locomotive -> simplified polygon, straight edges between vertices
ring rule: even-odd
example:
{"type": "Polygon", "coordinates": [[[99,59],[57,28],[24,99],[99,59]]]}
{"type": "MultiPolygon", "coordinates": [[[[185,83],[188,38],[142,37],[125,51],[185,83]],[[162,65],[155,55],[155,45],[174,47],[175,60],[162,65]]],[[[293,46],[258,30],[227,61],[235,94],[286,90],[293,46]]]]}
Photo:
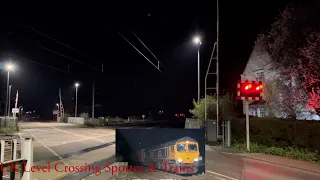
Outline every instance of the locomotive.
{"type": "Polygon", "coordinates": [[[136,156],[140,165],[148,166],[151,164],[156,168],[167,172],[171,172],[179,174],[189,174],[196,173],[203,160],[200,154],[199,149],[199,145],[197,141],[189,137],[185,137],[178,139],[164,143],[154,147],[146,149],[142,149],[137,152],[136,156]]]}

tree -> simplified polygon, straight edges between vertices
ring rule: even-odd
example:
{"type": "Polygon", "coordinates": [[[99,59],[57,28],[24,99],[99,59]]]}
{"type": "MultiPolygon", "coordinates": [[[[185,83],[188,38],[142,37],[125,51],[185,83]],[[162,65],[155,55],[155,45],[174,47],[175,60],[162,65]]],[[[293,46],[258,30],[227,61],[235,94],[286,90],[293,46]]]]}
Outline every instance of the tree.
{"type": "Polygon", "coordinates": [[[319,91],[320,83],[320,66],[319,59],[320,55],[319,51],[320,41],[319,35],[320,29],[319,23],[317,17],[320,17],[320,9],[319,2],[316,1],[309,4],[304,4],[300,5],[294,4],[289,4],[285,10],[281,13],[280,17],[272,26],[270,31],[259,36],[257,42],[263,45],[268,53],[271,57],[273,66],[273,69],[280,73],[281,81],[289,84],[289,86],[291,93],[291,97],[295,106],[306,104],[308,108],[320,115],[320,89],[319,91]]]}
{"type": "MultiPolygon", "coordinates": [[[[224,94],[226,95],[220,96],[219,101],[219,118],[222,120],[229,120],[235,118],[237,115],[235,108],[235,104],[233,100],[233,97],[228,93],[224,94]]],[[[194,108],[188,111],[193,115],[193,117],[200,120],[200,126],[204,128],[205,112],[205,98],[201,98],[199,103],[195,100],[193,100],[193,102],[194,108]]],[[[216,113],[216,96],[211,96],[207,95],[207,119],[216,119],[217,114],[216,113]]]]}

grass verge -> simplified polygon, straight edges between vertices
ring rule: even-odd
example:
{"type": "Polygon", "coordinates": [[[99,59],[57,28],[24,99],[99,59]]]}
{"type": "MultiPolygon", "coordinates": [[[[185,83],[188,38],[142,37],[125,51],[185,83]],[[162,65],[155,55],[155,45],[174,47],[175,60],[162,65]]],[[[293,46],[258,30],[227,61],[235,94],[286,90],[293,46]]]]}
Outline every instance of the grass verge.
{"type": "Polygon", "coordinates": [[[17,127],[6,127],[0,128],[0,134],[5,134],[17,132],[19,131],[19,126],[15,126],[17,127]]]}
{"type": "MultiPolygon", "coordinates": [[[[269,147],[256,143],[250,143],[250,149],[251,153],[263,153],[265,154],[278,156],[285,157],[293,159],[300,160],[315,162],[320,163],[320,156],[318,152],[319,151],[313,151],[306,149],[301,149],[293,147],[274,147],[276,146],[269,147]]],[[[242,152],[248,152],[246,148],[246,144],[244,143],[236,143],[231,146],[232,147],[227,147],[234,150],[242,152]]]]}

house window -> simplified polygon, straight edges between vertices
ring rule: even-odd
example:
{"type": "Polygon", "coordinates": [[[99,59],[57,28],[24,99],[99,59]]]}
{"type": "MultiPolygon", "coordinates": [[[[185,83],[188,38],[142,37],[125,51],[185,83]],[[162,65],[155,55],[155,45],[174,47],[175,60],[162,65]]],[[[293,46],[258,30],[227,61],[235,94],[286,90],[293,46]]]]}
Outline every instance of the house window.
{"type": "Polygon", "coordinates": [[[263,70],[258,70],[254,72],[255,77],[257,81],[262,81],[263,74],[263,70]]]}
{"type": "Polygon", "coordinates": [[[265,117],[265,112],[264,108],[260,108],[260,117],[265,117]]]}
{"type": "Polygon", "coordinates": [[[171,152],[174,152],[174,146],[171,146],[171,152]]]}

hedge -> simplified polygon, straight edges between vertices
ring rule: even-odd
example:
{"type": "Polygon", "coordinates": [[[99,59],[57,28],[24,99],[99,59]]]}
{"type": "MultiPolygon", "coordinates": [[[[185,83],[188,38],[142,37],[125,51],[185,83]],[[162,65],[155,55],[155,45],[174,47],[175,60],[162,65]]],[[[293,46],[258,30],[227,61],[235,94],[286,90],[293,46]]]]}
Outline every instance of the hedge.
{"type": "MultiPolygon", "coordinates": [[[[263,145],[267,147],[290,147],[302,149],[306,149],[320,152],[320,121],[297,120],[293,120],[273,118],[264,118],[250,117],[250,141],[253,143],[257,143],[263,145]]],[[[246,138],[245,133],[245,119],[236,119],[232,121],[231,130],[232,128],[232,136],[233,140],[240,143],[244,143],[246,138]]]]}

